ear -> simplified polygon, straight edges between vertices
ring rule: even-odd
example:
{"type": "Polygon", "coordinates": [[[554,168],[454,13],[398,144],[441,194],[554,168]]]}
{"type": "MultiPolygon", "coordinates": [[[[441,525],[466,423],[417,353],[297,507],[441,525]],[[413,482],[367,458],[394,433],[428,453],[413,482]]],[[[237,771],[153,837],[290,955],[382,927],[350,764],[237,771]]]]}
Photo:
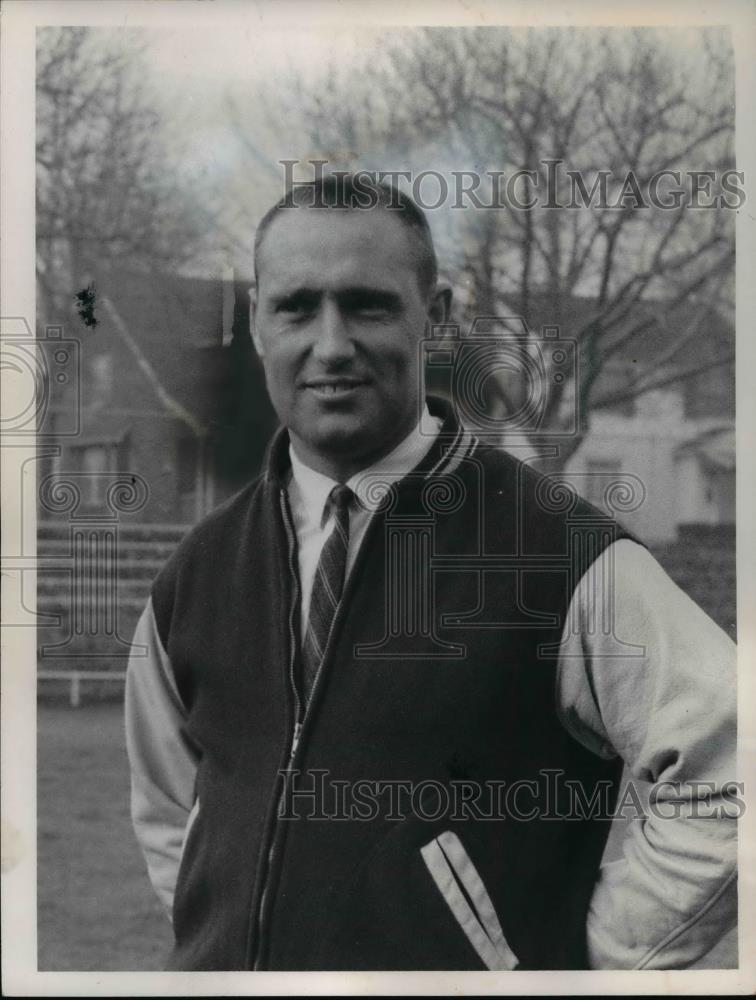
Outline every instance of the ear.
{"type": "Polygon", "coordinates": [[[262,341],[256,326],[257,298],[256,286],[252,285],[249,289],[250,307],[249,317],[250,333],[257,353],[260,358],[264,358],[264,351],[262,341]]]}
{"type": "Polygon", "coordinates": [[[448,322],[451,311],[453,293],[450,284],[446,282],[439,281],[436,286],[429,301],[428,308],[428,313],[429,319],[432,325],[442,325],[448,322]]]}

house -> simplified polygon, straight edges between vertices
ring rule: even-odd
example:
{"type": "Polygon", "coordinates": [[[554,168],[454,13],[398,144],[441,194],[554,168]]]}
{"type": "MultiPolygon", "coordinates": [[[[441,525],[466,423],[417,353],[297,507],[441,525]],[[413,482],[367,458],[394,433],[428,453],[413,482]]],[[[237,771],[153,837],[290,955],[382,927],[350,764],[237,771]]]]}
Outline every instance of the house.
{"type": "Polygon", "coordinates": [[[663,301],[646,300],[635,304],[623,321],[601,336],[602,355],[597,362],[585,332],[601,309],[591,297],[561,297],[543,290],[529,296],[526,316],[480,317],[465,331],[456,331],[439,346],[456,355],[461,374],[456,392],[432,363],[429,373],[435,388],[468,404],[462,408],[471,411],[479,401],[487,410],[478,423],[471,412],[471,423],[520,456],[552,452],[551,457],[532,462],[544,472],[558,473],[579,493],[604,509],[613,496],[623,502],[611,508],[644,542],[669,544],[685,526],[734,525],[735,464],[734,459],[734,328],[713,306],[692,301],[670,310],[663,301]],[[508,402],[486,390],[486,377],[495,369],[508,402]],[[694,371],[698,373],[681,380],[680,373],[694,371]]]}
{"type": "Polygon", "coordinates": [[[734,533],[735,515],[735,426],[734,329],[715,309],[692,303],[661,317],[628,345],[602,371],[595,385],[595,397],[607,399],[615,394],[618,401],[593,410],[585,437],[567,464],[568,472],[585,474],[586,496],[600,506],[604,505],[603,485],[608,477],[629,474],[640,480],[645,494],[642,503],[622,516],[627,526],[646,542],[659,546],[698,529],[705,533],[716,526],[727,526],[734,533]],[[622,395],[640,370],[659,387],[630,398],[622,395]],[[695,328],[698,332],[678,355],[671,352],[695,328]],[[680,370],[701,368],[699,373],[682,381],[674,379],[680,370]]]}
{"type": "Polygon", "coordinates": [[[114,473],[130,473],[142,478],[148,494],[138,510],[123,513],[125,521],[190,525],[257,473],[276,419],[265,391],[263,373],[250,342],[247,310],[243,303],[249,283],[184,277],[175,275],[104,268],[94,276],[94,327],[78,319],[73,330],[63,331],[76,348],[78,371],[61,388],[53,380],[47,430],[60,445],[59,453],[41,472],[59,479],[72,476],[81,484],[82,504],[94,510],[103,505],[114,473]],[[77,410],[78,434],[56,439],[56,426],[70,424],[72,411],[77,410]]]}

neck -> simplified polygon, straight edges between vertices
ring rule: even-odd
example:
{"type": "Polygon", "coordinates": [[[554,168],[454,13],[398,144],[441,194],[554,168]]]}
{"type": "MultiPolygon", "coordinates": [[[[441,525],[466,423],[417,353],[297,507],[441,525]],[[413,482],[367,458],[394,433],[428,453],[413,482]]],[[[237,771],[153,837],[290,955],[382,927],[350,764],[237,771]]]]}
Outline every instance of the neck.
{"type": "Polygon", "coordinates": [[[290,431],[290,438],[298,458],[310,468],[337,482],[345,483],[354,476],[370,467],[390,453],[411,433],[415,426],[415,422],[378,448],[356,454],[326,453],[312,448],[302,438],[290,431]]]}

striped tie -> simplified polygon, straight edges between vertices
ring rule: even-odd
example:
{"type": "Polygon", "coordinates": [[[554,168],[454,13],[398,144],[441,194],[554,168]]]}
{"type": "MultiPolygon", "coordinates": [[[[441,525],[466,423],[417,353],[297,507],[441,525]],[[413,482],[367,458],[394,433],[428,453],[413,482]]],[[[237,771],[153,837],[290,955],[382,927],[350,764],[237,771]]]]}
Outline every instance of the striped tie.
{"type": "Polygon", "coordinates": [[[309,700],[312,687],[325,651],[333,620],[343,589],[346,569],[349,538],[349,507],[354,497],[352,490],[345,485],[336,485],[329,495],[329,502],[335,511],[334,528],[323,546],[314,578],[307,625],[302,651],[305,703],[309,700]]]}

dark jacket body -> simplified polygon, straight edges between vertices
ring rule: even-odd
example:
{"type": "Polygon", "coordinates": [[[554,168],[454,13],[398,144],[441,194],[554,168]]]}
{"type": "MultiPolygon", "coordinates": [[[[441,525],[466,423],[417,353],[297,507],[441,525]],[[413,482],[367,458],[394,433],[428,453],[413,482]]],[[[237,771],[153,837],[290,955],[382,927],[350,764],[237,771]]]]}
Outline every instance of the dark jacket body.
{"type": "Polygon", "coordinates": [[[198,526],[170,559],[152,587],[156,619],[188,717],[186,736],[201,752],[196,789],[201,806],[184,850],[174,902],[174,969],[485,969],[422,860],[422,848],[445,831],[454,831],[486,889],[520,969],[586,968],[586,914],[609,828],[607,819],[570,816],[576,785],[585,803],[601,788],[612,804],[621,765],[595,757],[568,735],[555,713],[557,651],[568,603],[583,572],[610,542],[626,535],[615,523],[503,452],[481,445],[459,430],[447,411],[441,435],[417,470],[393,484],[369,526],[347,586],[307,712],[303,716],[298,697],[299,593],[295,539],[286,497],[286,437],[278,435],[264,475],[198,526]],[[495,792],[517,783],[522,816],[501,809],[495,792]]]}

